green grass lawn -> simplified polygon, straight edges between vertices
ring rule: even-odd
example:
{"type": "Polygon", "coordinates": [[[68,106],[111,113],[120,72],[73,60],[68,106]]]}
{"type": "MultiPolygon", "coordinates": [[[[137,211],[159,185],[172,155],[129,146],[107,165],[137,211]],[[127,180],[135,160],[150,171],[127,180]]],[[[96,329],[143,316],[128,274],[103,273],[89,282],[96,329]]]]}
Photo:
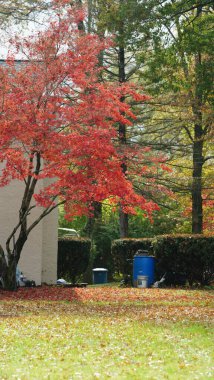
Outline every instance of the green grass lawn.
{"type": "MultiPolygon", "coordinates": [[[[77,297],[72,301],[66,299],[61,288],[63,301],[55,301],[40,299],[4,299],[4,294],[0,299],[0,379],[18,379],[25,380],[48,379],[52,380],[71,379],[121,379],[150,379],[188,379],[214,379],[214,363],[213,308],[213,293],[206,291],[197,291],[149,289],[105,289],[94,288],[77,290],[77,297]]],[[[76,290],[66,289],[67,294],[76,290]]]]}

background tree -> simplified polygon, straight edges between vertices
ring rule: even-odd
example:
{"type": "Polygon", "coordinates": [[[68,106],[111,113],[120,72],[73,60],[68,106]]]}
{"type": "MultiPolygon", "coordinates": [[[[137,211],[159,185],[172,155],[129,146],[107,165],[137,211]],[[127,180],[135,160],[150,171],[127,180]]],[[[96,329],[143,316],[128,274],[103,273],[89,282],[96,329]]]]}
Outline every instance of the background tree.
{"type": "Polygon", "coordinates": [[[203,195],[210,187],[210,179],[206,175],[206,167],[214,156],[212,146],[213,133],[212,116],[213,99],[212,95],[213,89],[213,54],[212,43],[213,7],[209,1],[191,1],[187,3],[180,1],[173,1],[169,2],[163,2],[154,9],[154,13],[158,16],[154,28],[150,30],[151,52],[141,52],[142,60],[146,63],[142,72],[142,79],[146,85],[146,89],[153,96],[148,127],[144,132],[144,140],[152,146],[167,152],[174,170],[175,176],[169,175],[167,179],[173,190],[191,194],[192,212],[192,233],[200,233],[203,229],[203,195]]]}
{"type": "MultiPolygon", "coordinates": [[[[145,6],[139,1],[116,1],[108,0],[107,2],[102,0],[94,1],[92,0],[88,3],[89,7],[89,24],[88,28],[97,32],[100,36],[109,35],[114,36],[114,46],[110,49],[106,50],[102,53],[101,60],[104,65],[105,69],[102,76],[102,81],[118,81],[121,83],[126,83],[131,80],[137,80],[139,70],[141,63],[137,58],[140,46],[139,44],[140,36],[144,38],[145,44],[143,48],[148,48],[146,36],[148,27],[145,29],[143,21],[151,22],[150,17],[150,11],[154,5],[154,0],[145,6]]],[[[138,136],[141,126],[139,123],[141,122],[143,111],[141,106],[137,111],[136,104],[132,104],[132,106],[138,116],[138,122],[139,128],[135,130],[121,123],[117,126],[118,130],[118,134],[119,144],[118,148],[122,155],[123,146],[134,146],[135,150],[142,149],[138,145],[139,139],[135,137],[137,132],[138,136]]],[[[133,182],[138,190],[140,192],[151,199],[155,196],[147,189],[154,189],[154,172],[151,177],[151,171],[148,173],[145,171],[139,180],[133,182]],[[152,176],[152,185],[148,186],[150,181],[152,176]],[[140,187],[140,181],[142,184],[140,187]]],[[[121,237],[128,236],[128,216],[121,209],[120,216],[120,233],[121,237]]],[[[124,155],[123,160],[123,169],[124,173],[128,174],[128,169],[131,163],[130,157],[124,155]]],[[[150,158],[148,149],[145,157],[141,157],[140,166],[143,160],[147,168],[149,161],[151,166],[155,156],[150,158]]],[[[155,166],[157,166],[157,161],[163,162],[165,157],[158,155],[155,166]]],[[[137,160],[134,160],[134,166],[138,165],[137,160]]],[[[127,99],[121,99],[121,101],[127,101],[127,99]]]]}
{"type": "MultiPolygon", "coordinates": [[[[178,220],[178,225],[184,219],[184,231],[187,227],[187,214],[184,209],[189,210],[191,205],[191,230],[197,233],[203,230],[203,202],[209,203],[213,196],[213,171],[208,169],[213,166],[213,127],[212,123],[213,53],[212,45],[213,37],[213,5],[211,1],[207,0],[183,2],[179,0],[173,1],[115,1],[90,0],[88,4],[89,10],[88,29],[97,31],[101,35],[110,34],[115,36],[115,44],[113,48],[102,53],[102,62],[106,64],[106,71],[103,80],[128,82],[129,78],[135,81],[141,81],[146,90],[152,97],[142,115],[141,108],[138,114],[138,127],[133,131],[121,125],[117,128],[121,130],[119,137],[122,143],[128,145],[134,142],[138,150],[138,143],[156,150],[157,157],[161,153],[167,160],[172,169],[172,173],[155,169],[136,178],[134,183],[140,192],[149,197],[170,210],[174,208],[174,215],[178,220]],[[172,204],[164,194],[160,195],[166,187],[177,195],[177,200],[172,204]],[[154,192],[154,183],[159,184],[154,192]]],[[[127,219],[122,229],[127,232],[127,219]]],[[[148,153],[144,162],[149,163],[148,153]]]]}

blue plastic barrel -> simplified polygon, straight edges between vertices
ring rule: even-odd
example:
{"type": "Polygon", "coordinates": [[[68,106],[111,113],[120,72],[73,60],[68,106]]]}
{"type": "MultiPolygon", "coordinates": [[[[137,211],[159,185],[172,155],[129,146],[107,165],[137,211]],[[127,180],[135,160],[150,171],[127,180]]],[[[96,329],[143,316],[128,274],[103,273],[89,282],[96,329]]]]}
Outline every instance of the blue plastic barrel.
{"type": "Polygon", "coordinates": [[[153,256],[136,255],[135,257],[134,255],[133,268],[133,284],[136,288],[137,286],[137,280],[138,276],[147,276],[148,278],[148,287],[150,287],[154,282],[154,277],[155,261],[155,257],[153,256]]]}
{"type": "Polygon", "coordinates": [[[104,268],[97,268],[93,269],[93,284],[102,284],[107,283],[107,276],[108,270],[104,268]]]}

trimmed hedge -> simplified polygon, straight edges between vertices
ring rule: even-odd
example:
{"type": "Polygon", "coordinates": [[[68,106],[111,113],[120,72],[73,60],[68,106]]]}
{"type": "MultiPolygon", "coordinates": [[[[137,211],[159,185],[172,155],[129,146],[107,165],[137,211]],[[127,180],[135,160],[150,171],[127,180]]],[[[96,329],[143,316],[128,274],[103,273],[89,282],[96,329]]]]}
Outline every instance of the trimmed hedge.
{"type": "Polygon", "coordinates": [[[132,261],[134,256],[138,250],[148,250],[150,255],[154,255],[156,259],[155,272],[157,281],[166,273],[167,273],[170,283],[176,285],[187,280],[190,286],[196,284],[204,286],[204,285],[208,285],[214,281],[214,235],[191,235],[181,234],[179,235],[169,235],[157,236],[152,239],[143,238],[141,239],[120,239],[112,241],[112,256],[114,264],[114,271],[126,275],[132,275],[133,266],[132,261]]]}
{"type": "Polygon", "coordinates": [[[112,244],[112,251],[111,249],[114,265],[114,271],[122,274],[125,275],[129,274],[130,276],[132,273],[132,261],[134,257],[134,256],[138,250],[146,250],[150,252],[148,253],[152,253],[152,239],[147,238],[133,239],[123,238],[125,239],[118,239],[113,241],[112,244]]]}
{"type": "Polygon", "coordinates": [[[85,272],[87,268],[89,263],[91,246],[91,240],[87,239],[72,237],[68,237],[66,238],[60,238],[58,241],[58,257],[57,274],[58,278],[65,278],[74,283],[78,280],[81,275],[85,272]]]}
{"type": "Polygon", "coordinates": [[[153,251],[156,258],[156,277],[161,278],[164,273],[169,272],[184,274],[191,287],[193,284],[208,285],[214,280],[214,236],[198,235],[164,235],[162,236],[158,236],[153,239],[153,251]]]}

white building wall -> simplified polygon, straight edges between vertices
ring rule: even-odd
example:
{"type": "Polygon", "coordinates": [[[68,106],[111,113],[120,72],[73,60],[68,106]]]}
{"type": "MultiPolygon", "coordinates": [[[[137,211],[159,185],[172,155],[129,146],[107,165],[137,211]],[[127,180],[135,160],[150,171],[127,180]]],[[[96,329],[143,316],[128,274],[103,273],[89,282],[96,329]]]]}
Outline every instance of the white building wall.
{"type": "Polygon", "coordinates": [[[25,244],[18,264],[19,269],[23,272],[24,276],[30,280],[34,280],[36,283],[36,285],[41,285],[42,279],[41,280],[42,266],[42,253],[43,255],[42,248],[42,224],[38,224],[31,232],[28,239],[25,244]]]}
{"type": "Polygon", "coordinates": [[[47,216],[43,219],[42,224],[43,239],[42,242],[42,279],[41,279],[43,283],[52,284],[56,283],[57,277],[57,261],[58,239],[58,213],[57,209],[53,211],[47,216]]]}
{"type": "MultiPolygon", "coordinates": [[[[43,281],[50,284],[56,282],[57,270],[57,228],[58,224],[57,217],[57,212],[55,211],[41,221],[31,232],[24,246],[18,266],[27,278],[36,282],[36,285],[40,285],[43,281]]],[[[6,253],[6,240],[18,221],[18,215],[23,193],[23,184],[19,181],[13,181],[10,185],[0,189],[0,244],[6,253]]],[[[42,209],[37,207],[32,210],[29,220],[34,220],[36,216],[41,213],[42,209]]]]}

